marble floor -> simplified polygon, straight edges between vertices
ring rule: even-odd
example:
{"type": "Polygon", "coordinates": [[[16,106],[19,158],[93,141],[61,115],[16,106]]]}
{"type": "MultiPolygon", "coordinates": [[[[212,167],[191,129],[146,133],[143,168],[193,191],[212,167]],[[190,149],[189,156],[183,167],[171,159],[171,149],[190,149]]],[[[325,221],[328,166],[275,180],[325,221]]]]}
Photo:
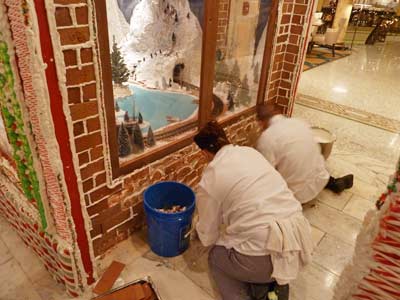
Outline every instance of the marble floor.
{"type": "Polygon", "coordinates": [[[328,63],[303,73],[299,85],[299,95],[307,95],[324,100],[362,110],[388,118],[399,121],[400,119],[399,101],[400,97],[400,90],[398,87],[398,74],[400,70],[400,41],[389,41],[385,43],[378,43],[372,46],[366,45],[358,45],[353,48],[353,54],[344,58],[328,63]]]}
{"type": "MultiPolygon", "coordinates": [[[[363,217],[367,211],[374,208],[374,202],[384,189],[389,177],[392,173],[399,155],[400,139],[399,135],[394,133],[300,105],[295,105],[294,116],[307,120],[313,125],[321,126],[330,130],[337,135],[337,141],[328,162],[329,169],[333,175],[338,176],[352,172],[355,176],[355,183],[354,187],[338,196],[328,191],[324,191],[319,195],[315,204],[305,207],[304,212],[312,225],[315,250],[313,262],[300,273],[299,277],[291,286],[291,300],[331,300],[333,293],[333,289],[344,267],[351,257],[357,235],[361,227],[363,217]]],[[[114,259],[125,263],[126,267],[121,276],[120,284],[150,275],[164,300],[187,300],[189,295],[192,299],[201,300],[220,299],[208,274],[207,259],[207,249],[203,248],[197,240],[193,241],[189,250],[182,256],[171,259],[164,259],[156,256],[148,248],[144,232],[139,232],[113,249],[102,259],[97,262],[100,270],[104,270],[114,259]]],[[[0,218],[0,300],[63,300],[68,299],[61,286],[55,284],[32,252],[28,250],[6,221],[0,218]]],[[[79,299],[89,300],[92,296],[89,292],[79,299]]]]}

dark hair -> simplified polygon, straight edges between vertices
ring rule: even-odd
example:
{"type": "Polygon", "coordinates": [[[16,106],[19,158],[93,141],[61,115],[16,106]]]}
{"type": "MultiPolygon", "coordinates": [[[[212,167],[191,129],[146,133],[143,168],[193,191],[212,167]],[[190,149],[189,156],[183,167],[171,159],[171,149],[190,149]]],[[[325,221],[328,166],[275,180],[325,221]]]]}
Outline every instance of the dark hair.
{"type": "Polygon", "coordinates": [[[230,144],[229,140],[226,135],[222,127],[215,121],[210,121],[198,132],[194,138],[194,140],[198,147],[203,150],[206,150],[214,154],[215,154],[224,146],[230,144]]]}
{"type": "Polygon", "coordinates": [[[257,119],[261,121],[267,121],[274,116],[282,113],[282,111],[276,104],[272,103],[265,103],[265,104],[257,106],[257,119]]]}

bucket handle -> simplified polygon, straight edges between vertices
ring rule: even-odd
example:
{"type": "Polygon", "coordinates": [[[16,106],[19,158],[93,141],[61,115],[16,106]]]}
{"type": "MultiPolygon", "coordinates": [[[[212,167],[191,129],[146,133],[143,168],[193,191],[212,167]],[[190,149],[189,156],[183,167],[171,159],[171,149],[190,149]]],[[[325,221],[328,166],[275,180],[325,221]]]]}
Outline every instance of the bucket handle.
{"type": "Polygon", "coordinates": [[[184,239],[188,238],[195,230],[196,228],[196,226],[199,220],[199,216],[197,215],[196,214],[193,218],[190,230],[185,234],[184,239]]]}

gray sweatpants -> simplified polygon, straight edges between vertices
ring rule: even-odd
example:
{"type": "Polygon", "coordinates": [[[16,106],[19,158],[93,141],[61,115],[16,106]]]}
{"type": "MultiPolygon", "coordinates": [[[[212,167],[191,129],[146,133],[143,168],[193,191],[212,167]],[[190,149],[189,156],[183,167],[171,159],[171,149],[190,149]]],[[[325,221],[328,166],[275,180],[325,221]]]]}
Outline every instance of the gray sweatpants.
{"type": "Polygon", "coordinates": [[[270,256],[249,256],[243,255],[232,249],[227,249],[221,246],[214,246],[209,253],[209,267],[223,300],[247,300],[251,299],[250,292],[250,284],[259,284],[266,289],[268,287],[268,283],[274,280],[270,278],[273,270],[270,256]]]}

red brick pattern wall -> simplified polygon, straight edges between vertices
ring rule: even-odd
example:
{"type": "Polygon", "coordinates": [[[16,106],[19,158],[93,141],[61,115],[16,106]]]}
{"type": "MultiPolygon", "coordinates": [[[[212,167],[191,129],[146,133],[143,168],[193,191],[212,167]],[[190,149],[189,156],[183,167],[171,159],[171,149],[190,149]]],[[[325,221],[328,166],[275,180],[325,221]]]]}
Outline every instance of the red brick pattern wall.
{"type": "Polygon", "coordinates": [[[278,18],[278,22],[276,34],[276,43],[274,46],[274,57],[271,66],[273,71],[270,75],[267,94],[268,101],[275,102],[283,108],[284,112],[290,114],[295,95],[298,77],[302,70],[302,58],[304,51],[304,45],[307,39],[308,25],[308,18],[311,11],[312,0],[283,0],[280,4],[280,15],[278,18]]]}
{"type": "Polygon", "coordinates": [[[228,33],[229,20],[230,8],[230,1],[232,0],[219,0],[218,17],[218,21],[217,42],[217,49],[221,50],[222,54],[225,54],[226,50],[228,33]]]}
{"type": "MultiPolygon", "coordinates": [[[[90,17],[93,13],[91,2],[84,0],[53,0],[56,6],[55,17],[65,65],[67,92],[64,101],[68,103],[73,127],[72,132],[79,168],[78,176],[81,180],[82,197],[86,205],[85,209],[90,219],[90,234],[95,257],[102,255],[108,249],[120,241],[127,238],[132,232],[143,225],[142,192],[150,184],[163,180],[179,180],[194,187],[199,180],[204,163],[197,148],[192,145],[151,164],[127,176],[120,182],[111,188],[107,184],[104,150],[108,147],[102,137],[102,130],[100,125],[102,121],[98,107],[104,105],[96,93],[98,86],[97,78],[99,78],[97,61],[93,59],[97,56],[95,31],[94,24],[89,24],[90,17]]],[[[307,4],[284,0],[282,19],[278,23],[278,41],[274,47],[275,55],[272,60],[273,71],[271,75],[267,101],[276,101],[287,110],[294,92],[294,79],[299,69],[297,65],[304,40],[302,36],[307,4]]],[[[244,144],[248,142],[248,133],[257,130],[254,115],[240,120],[228,128],[228,132],[236,143],[244,144]]],[[[221,0],[220,21],[228,17],[229,0],[221,0]]],[[[227,30],[226,25],[221,22],[221,31],[227,30]]],[[[223,45],[223,39],[220,35],[219,45],[223,45]]]]}
{"type": "MultiPolygon", "coordinates": [[[[144,224],[144,217],[142,200],[142,195],[145,188],[154,183],[166,180],[177,180],[195,188],[200,179],[205,163],[204,159],[199,149],[193,144],[185,148],[145,167],[129,176],[124,179],[124,189],[119,191],[114,190],[111,196],[105,189],[101,199],[88,207],[88,212],[92,219],[93,228],[91,232],[96,257],[103,253],[108,249],[120,241],[127,238],[130,233],[144,224]]],[[[240,120],[227,128],[228,136],[234,144],[249,144],[248,136],[253,136],[259,130],[254,115],[240,120]]]]}

